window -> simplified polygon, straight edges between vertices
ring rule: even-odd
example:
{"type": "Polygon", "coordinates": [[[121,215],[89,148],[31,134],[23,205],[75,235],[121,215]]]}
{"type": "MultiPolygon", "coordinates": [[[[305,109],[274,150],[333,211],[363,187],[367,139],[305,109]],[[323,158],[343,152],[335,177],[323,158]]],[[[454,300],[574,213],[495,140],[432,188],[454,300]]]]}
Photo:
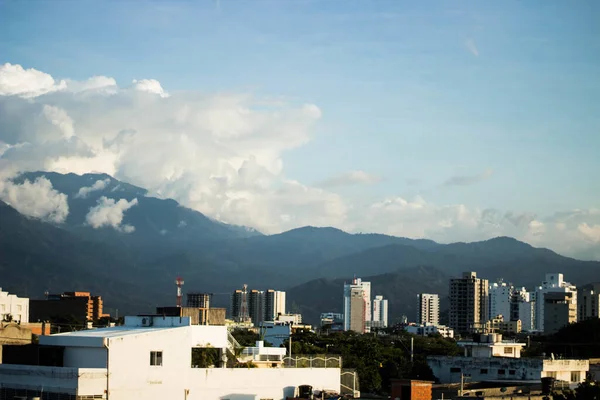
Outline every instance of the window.
{"type": "Polygon", "coordinates": [[[504,347],[504,354],[512,354],[513,352],[513,348],[511,347],[504,347]]]}
{"type": "Polygon", "coordinates": [[[503,369],[499,369],[498,371],[498,375],[505,375],[505,370],[503,369]]]}
{"type": "Polygon", "coordinates": [[[580,380],[580,372],[578,371],[574,371],[572,372],[571,373],[571,382],[579,382],[580,380]]]}
{"type": "Polygon", "coordinates": [[[150,365],[153,366],[162,366],[162,351],[151,351],[150,354],[150,365]]]}
{"type": "Polygon", "coordinates": [[[488,369],[481,369],[480,372],[480,374],[488,374],[488,369]]]}
{"type": "Polygon", "coordinates": [[[516,373],[516,371],[514,370],[509,370],[509,375],[515,375],[516,373]]]}
{"type": "Polygon", "coordinates": [[[451,367],[450,370],[451,373],[459,373],[461,372],[461,368],[455,367],[451,367]]]}

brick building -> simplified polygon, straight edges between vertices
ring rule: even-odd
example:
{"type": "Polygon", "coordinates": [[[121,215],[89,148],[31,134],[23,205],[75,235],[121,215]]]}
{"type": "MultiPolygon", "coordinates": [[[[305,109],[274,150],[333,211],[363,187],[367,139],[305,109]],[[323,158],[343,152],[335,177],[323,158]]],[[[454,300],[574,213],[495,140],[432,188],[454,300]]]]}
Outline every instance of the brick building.
{"type": "Polygon", "coordinates": [[[432,400],[432,382],[428,381],[401,379],[391,381],[391,400],[432,400]]]}
{"type": "Polygon", "coordinates": [[[65,292],[61,294],[49,294],[45,300],[30,300],[30,321],[34,322],[51,320],[57,318],[73,318],[77,321],[83,322],[90,321],[95,321],[104,317],[109,317],[109,314],[103,314],[103,302],[101,296],[93,296],[88,292],[65,292]]]}

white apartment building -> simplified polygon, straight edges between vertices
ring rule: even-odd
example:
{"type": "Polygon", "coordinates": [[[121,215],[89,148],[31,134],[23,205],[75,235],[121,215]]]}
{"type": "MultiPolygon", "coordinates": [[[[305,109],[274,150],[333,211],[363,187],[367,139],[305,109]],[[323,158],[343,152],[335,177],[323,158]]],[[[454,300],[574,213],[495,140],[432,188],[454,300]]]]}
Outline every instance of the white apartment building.
{"type": "Polygon", "coordinates": [[[422,293],[418,295],[417,322],[416,320],[417,324],[425,325],[430,324],[435,326],[439,324],[439,296],[435,294],[422,293]]]}
{"type": "Polygon", "coordinates": [[[535,330],[535,293],[530,293],[524,288],[514,288],[513,290],[511,302],[511,310],[510,321],[521,320],[521,330],[529,332],[535,330]]]}
{"type": "Polygon", "coordinates": [[[459,357],[447,356],[427,356],[427,362],[433,373],[440,383],[460,383],[463,376],[468,376],[471,382],[500,381],[539,381],[545,377],[550,377],[573,384],[577,384],[584,381],[589,370],[589,360],[568,360],[533,358],[520,358],[520,352],[524,344],[502,340],[502,336],[497,334],[481,335],[479,342],[459,342],[458,344],[464,348],[464,355],[459,357]]]}
{"type": "Polygon", "coordinates": [[[505,282],[498,282],[489,285],[489,312],[488,314],[489,318],[495,317],[499,315],[502,315],[506,321],[510,320],[511,314],[511,304],[513,287],[505,282]]]}
{"type": "MultiPolygon", "coordinates": [[[[40,337],[40,345],[62,353],[62,366],[53,366],[0,364],[0,378],[3,394],[9,398],[23,396],[27,398],[50,395],[54,398],[79,398],[121,400],[141,399],[156,400],[170,399],[191,400],[217,400],[239,398],[266,399],[282,399],[288,396],[292,397],[298,386],[307,384],[318,390],[340,390],[340,368],[226,368],[223,361],[228,348],[232,345],[225,326],[192,325],[189,317],[126,317],[124,326],[74,332],[40,337]],[[192,348],[215,348],[220,350],[221,359],[214,368],[192,368],[192,348]]],[[[247,355],[251,357],[264,355],[265,351],[259,350],[247,355]]],[[[265,354],[273,357],[281,354],[265,354]]]]}
{"type": "Polygon", "coordinates": [[[544,322],[545,294],[550,292],[557,293],[573,293],[570,297],[570,303],[577,307],[577,287],[568,282],[564,281],[564,277],[562,273],[550,273],[545,275],[545,279],[540,287],[536,288],[535,295],[536,304],[535,309],[535,317],[536,325],[535,330],[544,332],[544,322]]]}
{"type": "Polygon", "coordinates": [[[277,319],[278,315],[282,315],[286,314],[286,292],[270,289],[265,291],[265,315],[264,317],[265,321],[273,321],[277,319]]]}
{"type": "Polygon", "coordinates": [[[370,332],[371,314],[371,286],[370,282],[364,282],[359,278],[354,278],[352,282],[344,284],[344,331],[353,330],[362,333],[370,332]]]}
{"type": "Polygon", "coordinates": [[[415,335],[424,336],[439,334],[443,337],[448,338],[454,338],[454,331],[453,329],[443,325],[436,325],[427,323],[425,324],[414,324],[406,325],[403,329],[407,332],[415,335]]]}
{"type": "Polygon", "coordinates": [[[373,301],[373,312],[372,317],[373,315],[372,327],[384,328],[388,326],[388,300],[383,298],[381,295],[377,295],[373,301]]]}
{"type": "Polygon", "coordinates": [[[16,295],[3,291],[0,287],[0,321],[6,319],[10,315],[13,321],[23,323],[29,323],[29,298],[20,298],[16,295]]]}

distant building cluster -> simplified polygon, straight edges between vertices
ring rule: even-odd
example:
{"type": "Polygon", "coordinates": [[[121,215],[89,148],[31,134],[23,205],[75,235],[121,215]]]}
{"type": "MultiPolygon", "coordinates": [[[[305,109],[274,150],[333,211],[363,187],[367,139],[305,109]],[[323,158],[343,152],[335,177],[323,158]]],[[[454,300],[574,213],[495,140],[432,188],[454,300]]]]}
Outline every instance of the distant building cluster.
{"type": "Polygon", "coordinates": [[[354,331],[360,333],[370,333],[372,328],[384,328],[388,326],[388,300],[379,295],[375,296],[374,300],[371,299],[371,283],[363,281],[359,278],[354,278],[351,283],[344,284],[343,305],[343,331],[354,331]]]}

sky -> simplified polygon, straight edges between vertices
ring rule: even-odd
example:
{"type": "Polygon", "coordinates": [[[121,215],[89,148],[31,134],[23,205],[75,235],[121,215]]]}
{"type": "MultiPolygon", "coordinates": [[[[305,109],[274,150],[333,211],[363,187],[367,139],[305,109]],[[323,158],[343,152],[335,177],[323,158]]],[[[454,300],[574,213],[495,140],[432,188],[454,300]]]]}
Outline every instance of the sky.
{"type": "Polygon", "coordinates": [[[8,177],[18,171],[37,169],[80,173],[101,171],[150,190],[153,195],[171,198],[221,221],[251,226],[269,234],[305,225],[334,226],[352,232],[376,232],[448,242],[483,240],[502,234],[584,259],[600,259],[600,131],[600,4],[596,1],[474,1],[252,0],[116,2],[24,2],[0,0],[0,166],[6,171],[0,197],[8,199],[8,177]]]}

